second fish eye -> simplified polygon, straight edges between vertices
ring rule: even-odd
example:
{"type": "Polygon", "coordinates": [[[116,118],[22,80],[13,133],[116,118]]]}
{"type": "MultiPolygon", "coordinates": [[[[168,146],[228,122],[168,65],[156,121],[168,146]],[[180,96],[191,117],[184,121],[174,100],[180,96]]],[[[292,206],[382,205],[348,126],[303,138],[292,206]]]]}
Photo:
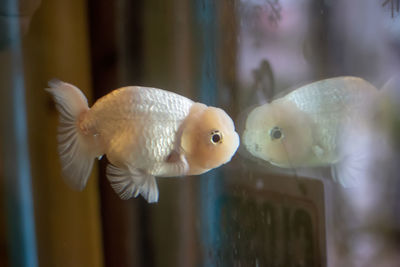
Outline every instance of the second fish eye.
{"type": "Polygon", "coordinates": [[[270,132],[270,136],[272,140],[274,140],[281,139],[283,136],[282,130],[278,127],[274,127],[270,132]]]}
{"type": "Polygon", "coordinates": [[[211,139],[210,139],[213,144],[222,143],[222,141],[223,137],[221,132],[217,130],[213,130],[215,131],[212,131],[210,135],[211,135],[211,139]]]}

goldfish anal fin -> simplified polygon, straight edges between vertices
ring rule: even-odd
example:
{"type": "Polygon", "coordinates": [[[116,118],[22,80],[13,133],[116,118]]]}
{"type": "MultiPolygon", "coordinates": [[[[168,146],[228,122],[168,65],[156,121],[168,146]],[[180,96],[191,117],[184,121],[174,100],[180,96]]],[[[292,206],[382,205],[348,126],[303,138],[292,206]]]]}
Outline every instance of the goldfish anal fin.
{"type": "Polygon", "coordinates": [[[120,198],[125,200],[134,197],[136,197],[140,194],[150,203],[158,202],[158,198],[159,194],[157,185],[155,177],[142,171],[138,169],[125,169],[117,167],[111,164],[109,164],[106,171],[108,180],[109,180],[111,185],[114,190],[120,197],[120,198]]]}

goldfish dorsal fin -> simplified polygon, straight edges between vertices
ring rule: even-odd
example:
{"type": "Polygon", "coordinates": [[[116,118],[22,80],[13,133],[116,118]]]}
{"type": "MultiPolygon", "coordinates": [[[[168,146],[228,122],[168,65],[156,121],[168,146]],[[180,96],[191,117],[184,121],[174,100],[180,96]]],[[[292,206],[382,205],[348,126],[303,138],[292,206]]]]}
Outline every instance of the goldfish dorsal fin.
{"type": "Polygon", "coordinates": [[[109,164],[106,171],[108,180],[110,181],[111,185],[115,192],[119,195],[121,199],[129,199],[133,197],[136,197],[140,194],[150,203],[158,202],[158,198],[159,194],[157,184],[154,176],[148,174],[138,169],[125,169],[117,167],[111,164],[109,164]]]}

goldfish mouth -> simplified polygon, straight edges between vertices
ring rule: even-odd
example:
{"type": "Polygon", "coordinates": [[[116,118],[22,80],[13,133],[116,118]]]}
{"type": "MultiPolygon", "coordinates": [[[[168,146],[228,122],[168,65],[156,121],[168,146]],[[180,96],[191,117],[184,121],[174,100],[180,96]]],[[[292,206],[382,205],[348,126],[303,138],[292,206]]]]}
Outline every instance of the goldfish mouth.
{"type": "Polygon", "coordinates": [[[233,137],[234,141],[234,145],[231,147],[233,147],[231,155],[227,161],[230,161],[231,159],[235,154],[239,147],[240,143],[240,138],[237,132],[234,132],[234,136],[233,137]]]}
{"type": "Polygon", "coordinates": [[[229,140],[233,140],[232,141],[231,149],[227,150],[226,155],[220,162],[221,162],[217,167],[224,164],[228,163],[234,156],[239,147],[240,143],[240,138],[238,134],[239,133],[233,132],[233,134],[231,134],[230,133],[229,140]]]}

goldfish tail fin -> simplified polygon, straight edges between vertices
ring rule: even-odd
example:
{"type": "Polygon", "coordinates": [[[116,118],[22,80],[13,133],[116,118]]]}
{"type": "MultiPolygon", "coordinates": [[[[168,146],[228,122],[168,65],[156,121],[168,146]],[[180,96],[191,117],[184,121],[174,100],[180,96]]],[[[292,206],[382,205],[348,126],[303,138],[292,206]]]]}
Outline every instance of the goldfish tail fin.
{"type": "Polygon", "coordinates": [[[109,164],[106,171],[107,177],[110,182],[113,189],[119,195],[121,199],[129,199],[133,197],[137,197],[140,193],[149,203],[154,203],[158,201],[159,194],[156,181],[154,176],[144,173],[138,169],[128,170],[123,169],[115,166],[111,164],[109,164]]]}
{"type": "Polygon", "coordinates": [[[91,171],[96,154],[95,153],[95,136],[86,135],[79,129],[79,120],[82,115],[89,110],[87,100],[83,93],[76,87],[70,84],[57,80],[51,80],[46,91],[51,94],[56,104],[56,107],[60,115],[59,119],[58,136],[58,149],[60,157],[64,179],[67,184],[74,189],[81,191],[85,186],[91,171]]]}

